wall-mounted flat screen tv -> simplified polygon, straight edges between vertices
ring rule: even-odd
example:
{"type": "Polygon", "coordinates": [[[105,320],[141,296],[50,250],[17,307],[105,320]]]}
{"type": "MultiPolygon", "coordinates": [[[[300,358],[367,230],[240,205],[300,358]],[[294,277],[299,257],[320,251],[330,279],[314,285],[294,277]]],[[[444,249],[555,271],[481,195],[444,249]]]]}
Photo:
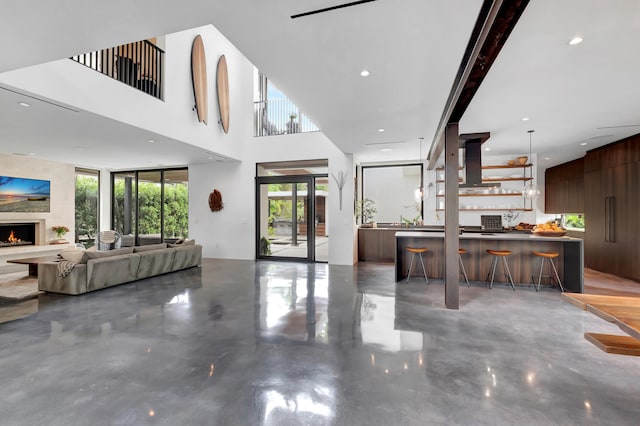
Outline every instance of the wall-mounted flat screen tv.
{"type": "Polygon", "coordinates": [[[0,212],[50,212],[50,181],[46,180],[42,180],[2,176],[0,176],[0,212]]]}

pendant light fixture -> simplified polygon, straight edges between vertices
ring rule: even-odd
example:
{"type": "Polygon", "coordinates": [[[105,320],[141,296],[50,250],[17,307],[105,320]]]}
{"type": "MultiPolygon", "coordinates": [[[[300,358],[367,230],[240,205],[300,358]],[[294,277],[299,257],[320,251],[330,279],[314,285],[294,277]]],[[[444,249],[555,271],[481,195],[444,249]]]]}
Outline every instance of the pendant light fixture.
{"type": "MultiPolygon", "coordinates": [[[[529,182],[525,186],[523,190],[523,194],[525,198],[531,200],[536,199],[540,195],[540,191],[535,184],[533,178],[533,165],[530,168],[530,178],[529,182]]],[[[534,132],[534,130],[528,130],[529,136],[529,161],[533,164],[532,157],[532,135],[534,132]]]]}
{"type": "MultiPolygon", "coordinates": [[[[414,197],[416,202],[418,203],[423,201],[424,197],[423,185],[422,178],[422,172],[420,175],[420,182],[419,186],[414,192],[414,197]]],[[[423,160],[422,159],[422,144],[423,138],[419,138],[419,160],[422,165],[423,160]]]]}

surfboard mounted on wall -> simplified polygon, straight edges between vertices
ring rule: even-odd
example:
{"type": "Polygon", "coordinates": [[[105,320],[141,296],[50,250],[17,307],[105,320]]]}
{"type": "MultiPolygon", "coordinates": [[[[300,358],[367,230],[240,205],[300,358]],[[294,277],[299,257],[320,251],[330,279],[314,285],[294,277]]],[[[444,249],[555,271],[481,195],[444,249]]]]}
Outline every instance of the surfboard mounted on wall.
{"type": "Polygon", "coordinates": [[[229,92],[228,75],[226,58],[223,54],[219,60],[217,66],[217,89],[218,103],[220,115],[220,123],[225,133],[228,133],[229,128],[230,108],[229,92]]]}
{"type": "Polygon", "coordinates": [[[207,92],[207,83],[206,60],[203,42],[201,37],[199,34],[194,40],[192,47],[192,78],[195,102],[195,108],[198,117],[198,121],[203,122],[206,126],[207,122],[208,113],[207,92]]]}

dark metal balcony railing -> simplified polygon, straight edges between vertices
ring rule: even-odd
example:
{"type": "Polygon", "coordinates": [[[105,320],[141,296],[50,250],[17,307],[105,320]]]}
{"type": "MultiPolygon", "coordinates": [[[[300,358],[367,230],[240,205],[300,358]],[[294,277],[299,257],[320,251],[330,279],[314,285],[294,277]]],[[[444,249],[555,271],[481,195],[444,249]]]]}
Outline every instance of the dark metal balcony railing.
{"type": "Polygon", "coordinates": [[[276,98],[263,101],[254,102],[255,118],[255,136],[262,136],[313,132],[319,130],[299,109],[292,101],[287,98],[276,98]]]}
{"type": "Polygon", "coordinates": [[[74,56],[71,59],[103,74],[125,83],[161,100],[163,99],[163,92],[162,75],[164,55],[164,51],[145,39],[137,42],[74,56]]]}

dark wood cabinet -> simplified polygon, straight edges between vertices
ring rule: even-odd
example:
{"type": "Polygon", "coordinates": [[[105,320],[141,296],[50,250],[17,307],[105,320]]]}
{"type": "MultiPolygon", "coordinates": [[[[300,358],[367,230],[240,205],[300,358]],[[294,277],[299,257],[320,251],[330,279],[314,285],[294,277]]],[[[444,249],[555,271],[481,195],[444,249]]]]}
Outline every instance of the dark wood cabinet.
{"type": "Polygon", "coordinates": [[[584,199],[584,159],[582,158],[550,168],[545,171],[545,213],[583,213],[585,208],[584,199]]]}
{"type": "Polygon", "coordinates": [[[388,262],[394,262],[395,256],[395,234],[399,229],[369,228],[358,228],[358,260],[363,261],[388,262]]]}
{"type": "Polygon", "coordinates": [[[611,145],[587,152],[584,167],[584,182],[585,188],[584,199],[586,227],[585,232],[585,266],[597,270],[640,281],[640,212],[640,134],[611,145]]]}

